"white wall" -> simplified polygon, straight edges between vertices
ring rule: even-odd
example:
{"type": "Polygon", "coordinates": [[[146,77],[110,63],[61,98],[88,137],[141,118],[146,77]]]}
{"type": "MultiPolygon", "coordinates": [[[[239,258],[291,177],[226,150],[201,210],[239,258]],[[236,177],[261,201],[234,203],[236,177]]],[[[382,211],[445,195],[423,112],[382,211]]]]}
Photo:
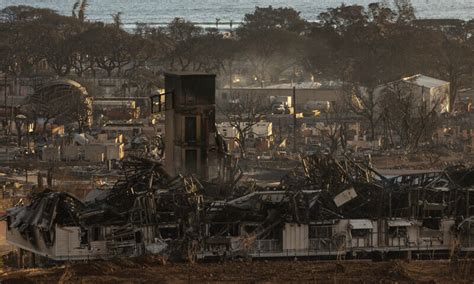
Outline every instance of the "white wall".
{"type": "Polygon", "coordinates": [[[308,225],[300,224],[300,225],[293,223],[286,223],[283,232],[283,250],[307,250],[309,247],[309,229],[308,225]]]}

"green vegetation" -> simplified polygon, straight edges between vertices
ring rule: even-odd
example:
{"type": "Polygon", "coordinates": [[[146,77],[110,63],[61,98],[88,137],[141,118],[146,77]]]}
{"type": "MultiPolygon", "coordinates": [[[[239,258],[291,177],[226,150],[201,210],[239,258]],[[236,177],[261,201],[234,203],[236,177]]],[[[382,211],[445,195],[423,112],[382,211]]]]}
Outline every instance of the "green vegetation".
{"type": "Polygon", "coordinates": [[[20,6],[7,7],[0,11],[0,70],[14,77],[48,74],[58,76],[97,76],[141,78],[137,81],[157,76],[159,70],[194,71],[212,72],[217,74],[221,84],[228,84],[237,73],[249,84],[261,85],[287,80],[298,81],[314,77],[318,80],[339,80],[354,86],[363,85],[370,90],[379,84],[405,76],[420,73],[449,81],[451,85],[451,101],[455,100],[459,90],[469,85],[472,80],[474,39],[474,22],[430,20],[417,20],[413,9],[408,0],[395,0],[393,6],[374,2],[367,7],[355,5],[332,8],[319,15],[319,23],[310,23],[300,17],[300,13],[290,8],[257,7],[253,13],[244,16],[242,25],[227,34],[214,29],[204,29],[178,17],[165,27],[153,27],[138,22],[133,32],[124,31],[120,13],[113,15],[113,23],[91,22],[87,20],[88,1],[81,0],[74,5],[71,16],[62,16],[51,10],[20,6]]]}

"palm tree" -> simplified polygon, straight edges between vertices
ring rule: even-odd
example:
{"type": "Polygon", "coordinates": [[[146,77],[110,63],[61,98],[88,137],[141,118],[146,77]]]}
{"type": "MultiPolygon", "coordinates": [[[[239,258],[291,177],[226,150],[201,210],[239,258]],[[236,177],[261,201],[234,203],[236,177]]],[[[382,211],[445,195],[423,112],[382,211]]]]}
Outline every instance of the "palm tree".
{"type": "Polygon", "coordinates": [[[87,0],[77,0],[73,6],[72,13],[73,17],[78,19],[82,22],[84,22],[85,18],[85,14],[86,10],[89,5],[87,0]],[[76,12],[77,10],[77,14],[76,12]]]}
{"type": "Polygon", "coordinates": [[[112,16],[114,24],[117,29],[121,27],[123,23],[122,24],[122,20],[121,18],[122,12],[118,12],[114,14],[112,14],[112,16]]]}
{"type": "Polygon", "coordinates": [[[76,10],[77,10],[80,4],[80,1],[79,0],[75,2],[72,9],[72,16],[75,18],[77,18],[76,10]]]}

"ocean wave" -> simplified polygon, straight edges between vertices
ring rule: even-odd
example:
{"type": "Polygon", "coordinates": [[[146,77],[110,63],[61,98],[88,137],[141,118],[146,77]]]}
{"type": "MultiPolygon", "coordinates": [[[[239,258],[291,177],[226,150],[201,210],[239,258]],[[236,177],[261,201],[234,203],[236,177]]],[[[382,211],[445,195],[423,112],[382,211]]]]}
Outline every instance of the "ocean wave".
{"type": "MultiPolygon", "coordinates": [[[[202,0],[198,1],[192,0],[142,0],[138,1],[120,0],[89,0],[89,6],[87,12],[88,19],[109,22],[113,21],[111,15],[118,12],[122,12],[122,20],[129,25],[139,22],[148,23],[166,23],[177,17],[182,17],[193,22],[202,23],[213,23],[218,18],[223,22],[240,22],[246,13],[251,13],[256,6],[265,6],[284,7],[289,6],[301,12],[302,16],[308,20],[315,21],[320,13],[331,7],[337,7],[343,2],[350,4],[357,4],[366,6],[374,0],[295,0],[290,1],[284,0],[234,0],[230,1],[220,0],[202,0]]],[[[438,0],[412,0],[418,18],[454,18],[467,20],[472,19],[474,10],[474,0],[458,0],[454,1],[438,0]]],[[[0,8],[12,5],[27,5],[53,9],[64,15],[70,15],[75,0],[2,0],[0,8]]]]}

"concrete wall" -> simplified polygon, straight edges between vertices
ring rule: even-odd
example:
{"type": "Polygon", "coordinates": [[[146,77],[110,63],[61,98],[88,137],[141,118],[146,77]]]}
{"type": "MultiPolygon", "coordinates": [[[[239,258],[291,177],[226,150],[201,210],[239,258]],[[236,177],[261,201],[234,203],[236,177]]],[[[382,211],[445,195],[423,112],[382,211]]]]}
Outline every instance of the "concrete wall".
{"type": "Polygon", "coordinates": [[[99,135],[98,133],[97,141],[103,143],[107,142],[108,140],[108,134],[106,133],[100,133],[99,135]]]}
{"type": "Polygon", "coordinates": [[[68,146],[63,146],[61,149],[61,154],[62,160],[71,161],[75,161],[80,159],[80,156],[83,151],[83,147],[82,146],[70,145],[66,145],[68,146]]]}
{"type": "Polygon", "coordinates": [[[309,247],[309,229],[308,225],[290,223],[286,223],[283,232],[283,250],[307,250],[309,247]]]}
{"type": "Polygon", "coordinates": [[[216,125],[218,132],[225,138],[235,138],[238,134],[237,130],[227,122],[223,122],[216,125]]]}
{"type": "Polygon", "coordinates": [[[97,163],[105,161],[106,155],[106,146],[102,145],[95,144],[91,144],[89,145],[85,145],[84,148],[84,158],[86,161],[95,162],[97,163]]]}
{"type": "Polygon", "coordinates": [[[83,146],[70,145],[62,147],[61,154],[62,160],[71,161],[79,160],[84,155],[84,160],[92,162],[102,162],[106,160],[121,160],[125,157],[124,147],[124,143],[105,143],[103,144],[91,144],[83,146]]]}
{"type": "Polygon", "coordinates": [[[123,143],[121,144],[108,144],[105,146],[106,148],[105,158],[108,160],[122,160],[124,157],[124,145],[123,143]]]}
{"type": "Polygon", "coordinates": [[[455,220],[453,219],[445,219],[441,221],[441,229],[443,232],[443,244],[446,245],[450,245],[453,240],[453,234],[451,233],[453,228],[455,225],[455,220]]]}
{"type": "Polygon", "coordinates": [[[61,147],[57,146],[52,146],[50,147],[46,147],[42,149],[42,160],[47,161],[60,161],[61,157],[61,147]]]}
{"type": "MultiPolygon", "coordinates": [[[[232,96],[229,89],[220,89],[216,90],[216,104],[218,105],[223,103],[233,98],[238,98],[239,95],[245,95],[258,96],[263,99],[267,99],[268,105],[271,105],[271,97],[275,97],[292,96],[293,90],[291,89],[281,89],[259,88],[242,88],[240,89],[232,89],[232,96]]],[[[302,109],[308,102],[313,101],[325,101],[334,102],[340,100],[340,90],[334,89],[296,89],[296,108],[302,109]]]]}
{"type": "Polygon", "coordinates": [[[36,245],[34,245],[26,239],[16,230],[7,230],[6,235],[7,242],[13,245],[31,252],[57,260],[78,259],[88,258],[87,257],[90,253],[86,246],[81,249],[80,240],[80,227],[64,227],[56,226],[55,233],[55,240],[52,246],[47,246],[44,241],[42,236],[36,229],[35,232],[36,245]]]}
{"type": "Polygon", "coordinates": [[[55,246],[55,256],[58,257],[67,259],[72,258],[88,256],[90,252],[85,245],[81,249],[80,238],[80,227],[56,227],[56,238],[54,248],[55,246]]]}

